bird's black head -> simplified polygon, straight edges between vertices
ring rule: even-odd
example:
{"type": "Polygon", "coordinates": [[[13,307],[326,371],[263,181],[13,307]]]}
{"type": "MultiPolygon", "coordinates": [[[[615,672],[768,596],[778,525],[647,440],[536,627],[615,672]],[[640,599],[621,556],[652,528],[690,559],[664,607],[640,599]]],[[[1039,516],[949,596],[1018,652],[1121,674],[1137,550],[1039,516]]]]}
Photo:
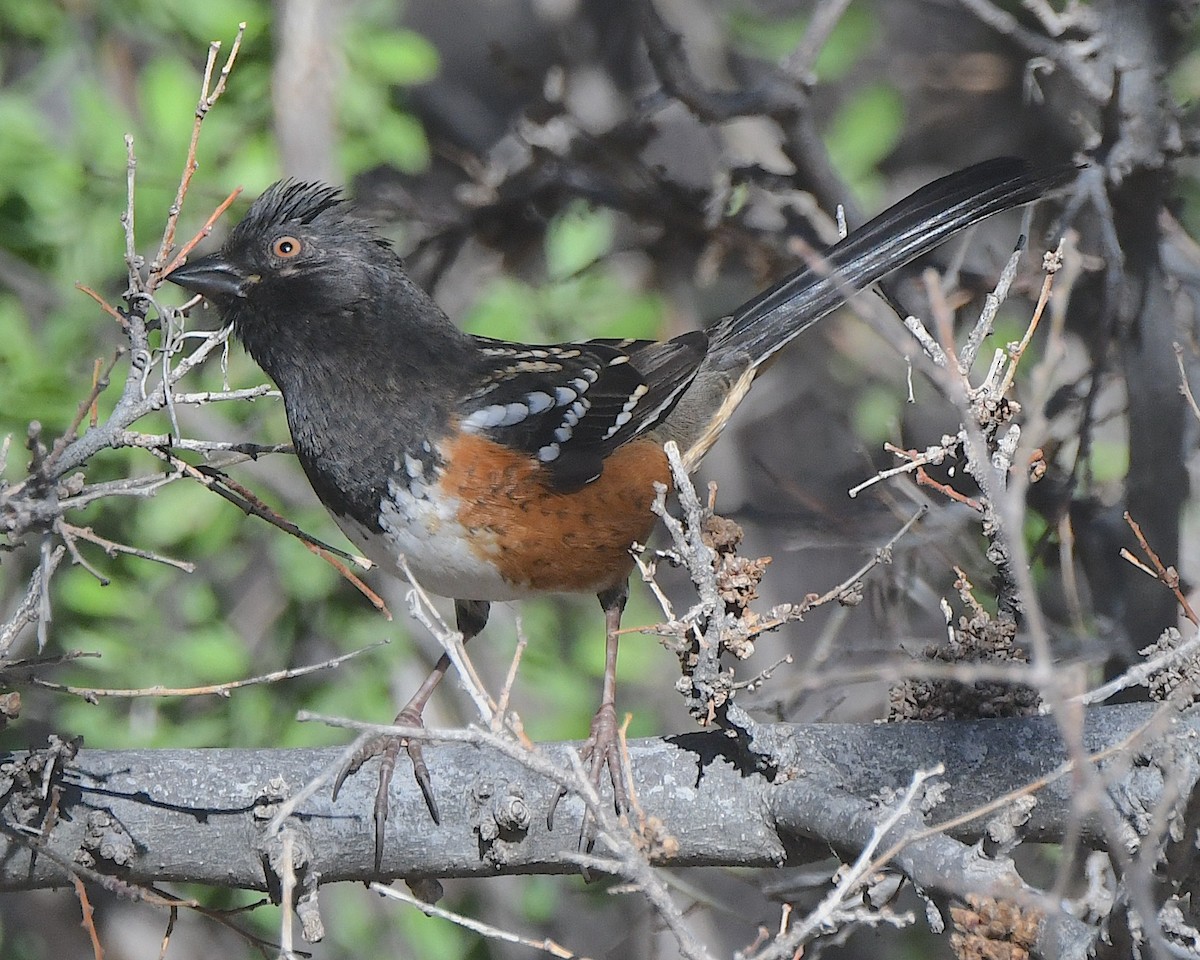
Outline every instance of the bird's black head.
{"type": "Polygon", "coordinates": [[[390,246],[370,225],[351,216],[338,189],[321,184],[286,180],[275,183],[253,203],[245,218],[235,227],[219,252],[192,261],[170,273],[168,280],[205,296],[220,308],[223,315],[243,337],[253,323],[300,311],[310,314],[337,314],[361,298],[366,291],[400,270],[400,263],[390,246]]]}
{"type": "Polygon", "coordinates": [[[443,364],[454,364],[466,338],[404,271],[400,258],[372,225],[354,216],[336,188],[320,184],[282,180],[272,186],[257,199],[218,252],[189,262],[166,278],[211,300],[254,358],[287,394],[300,371],[310,378],[322,370],[330,382],[353,378],[364,364],[373,363],[395,378],[443,364]]]}
{"type": "Polygon", "coordinates": [[[468,375],[472,343],[405,273],[398,255],[370,224],[354,217],[336,189],[321,184],[281,181],[262,193],[216,253],[188,262],[166,278],[213,301],[254,359],[280,388],[298,455],[323,501],[329,504],[353,489],[359,497],[357,518],[369,525],[377,521],[379,491],[384,490],[398,451],[421,450],[419,440],[442,428],[460,379],[468,375]]]}

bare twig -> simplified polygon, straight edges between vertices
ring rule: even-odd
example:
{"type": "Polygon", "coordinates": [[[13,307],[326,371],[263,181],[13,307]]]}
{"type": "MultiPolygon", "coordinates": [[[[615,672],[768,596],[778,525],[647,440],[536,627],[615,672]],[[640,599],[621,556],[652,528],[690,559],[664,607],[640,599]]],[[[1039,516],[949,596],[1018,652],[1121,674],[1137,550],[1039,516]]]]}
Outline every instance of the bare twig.
{"type": "Polygon", "coordinates": [[[148,687],[127,689],[82,687],[60,684],[34,677],[30,679],[30,684],[46,689],[78,696],[90,702],[95,702],[102,698],[186,697],[213,696],[228,698],[233,691],[245,687],[275,683],[322,671],[335,669],[345,662],[386,644],[386,641],[380,641],[320,662],[299,667],[289,668],[235,681],[183,688],[173,688],[157,685],[148,687]]]}
{"type": "MultiPolygon", "coordinates": [[[[118,554],[124,554],[168,565],[187,573],[195,572],[195,564],[174,559],[154,552],[113,541],[96,534],[90,527],[81,527],[66,523],[60,519],[56,524],[56,529],[68,544],[75,539],[84,540],[102,548],[107,555],[114,557],[118,554]]],[[[107,579],[101,576],[85,563],[83,564],[103,583],[107,583],[107,579]]],[[[79,563],[84,562],[72,548],[73,555],[79,563]]]]}
{"type": "MultiPolygon", "coordinates": [[[[163,270],[162,264],[171,253],[179,216],[193,175],[197,168],[196,151],[203,121],[224,92],[228,78],[238,54],[246,29],[246,22],[241,22],[229,53],[214,87],[212,80],[212,75],[221,46],[220,41],[214,41],[210,46],[205,68],[200,97],[197,104],[191,137],[183,171],[175,199],[168,212],[167,222],[159,249],[151,265],[151,276],[146,288],[152,291],[170,269],[163,270]]],[[[231,196],[215,215],[213,219],[233,200],[231,196]]]]}
{"type": "Polygon", "coordinates": [[[104,312],[111,316],[123,329],[127,329],[128,325],[128,319],[122,313],[112,306],[98,293],[89,287],[80,283],[76,283],[75,288],[86,295],[98,304],[104,312]]]}
{"type": "Polygon", "coordinates": [[[490,726],[497,713],[496,703],[487,692],[465,650],[462,633],[448,626],[411,570],[405,557],[401,556],[399,564],[400,571],[409,582],[412,588],[409,596],[410,612],[438,641],[450,659],[469,696],[474,703],[484,724],[490,726]]]}
{"type": "Polygon", "coordinates": [[[527,947],[563,960],[571,960],[579,956],[552,939],[546,938],[539,939],[528,938],[421,900],[395,886],[386,886],[377,882],[369,883],[369,889],[387,898],[413,906],[428,916],[446,920],[488,939],[527,947]]]}
{"type": "Polygon", "coordinates": [[[808,86],[815,82],[814,68],[817,58],[850,4],[850,0],[821,0],[811,14],[805,33],[799,44],[783,61],[782,68],[804,86],[808,86]]]}
{"type": "Polygon", "coordinates": [[[210,235],[217,220],[223,215],[242,192],[243,187],[236,187],[212,213],[201,228],[183,247],[160,273],[159,278],[164,277],[183,264],[190,253],[197,245],[210,235]]]}
{"type": "Polygon", "coordinates": [[[868,879],[880,870],[882,858],[875,858],[875,851],[901,820],[907,816],[924,791],[924,783],[945,773],[941,765],[927,770],[915,771],[908,787],[885,818],[872,831],[870,837],[848,869],[843,872],[838,881],[817,907],[779,938],[773,948],[758,955],[764,960],[775,957],[783,960],[797,953],[800,948],[824,929],[831,927],[835,929],[848,919],[859,919],[859,912],[851,903],[852,898],[860,898],[862,888],[868,879]]]}
{"type": "Polygon", "coordinates": [[[1185,615],[1194,625],[1200,626],[1200,620],[1182,591],[1180,577],[1174,567],[1164,565],[1145,537],[1140,526],[1126,510],[1122,516],[1135,536],[1141,548],[1153,565],[1153,575],[1165,586],[1172,591],[1185,615]]]}
{"type": "Polygon", "coordinates": [[[1054,285],[1054,278],[1062,267],[1064,244],[1061,240],[1056,250],[1047,252],[1043,259],[1044,277],[1038,300],[1033,315],[1022,339],[1016,347],[1010,351],[1010,363],[995,395],[1002,396],[1006,394],[1014,379],[1018,365],[1034,334],[1048,302],[1054,285]]]}
{"type": "Polygon", "coordinates": [[[1195,418],[1200,421],[1200,408],[1190,386],[1190,382],[1184,364],[1184,351],[1181,343],[1173,342],[1173,347],[1180,376],[1180,390],[1185,397],[1195,418]]]}
{"type": "Polygon", "coordinates": [[[1023,236],[1006,264],[994,289],[986,297],[985,304],[975,325],[959,353],[958,369],[961,375],[969,375],[980,347],[992,330],[995,317],[1000,307],[1007,296],[1008,290],[1016,276],[1018,266],[1024,250],[1023,236]]]}
{"type": "Polygon", "coordinates": [[[27,625],[38,621],[43,611],[45,595],[49,580],[53,575],[66,551],[65,547],[60,545],[50,552],[48,560],[40,564],[32,574],[24,597],[10,618],[0,628],[0,661],[8,657],[13,644],[22,629],[27,625]]]}

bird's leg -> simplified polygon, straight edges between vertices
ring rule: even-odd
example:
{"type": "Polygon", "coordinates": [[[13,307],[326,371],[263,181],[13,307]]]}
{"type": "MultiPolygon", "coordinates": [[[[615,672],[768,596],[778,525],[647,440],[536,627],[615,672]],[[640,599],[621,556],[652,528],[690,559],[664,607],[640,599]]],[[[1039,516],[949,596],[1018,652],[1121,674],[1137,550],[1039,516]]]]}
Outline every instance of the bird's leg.
{"type": "MultiPolygon", "coordinates": [[[[373,756],[380,756],[379,782],[374,807],[375,839],[375,869],[380,868],[385,828],[389,812],[388,791],[400,749],[405,749],[413,765],[413,773],[434,823],[440,825],[440,813],[433,793],[432,784],[419,741],[393,736],[384,736],[368,742],[338,773],[333,788],[333,798],[335,802],[344,781],[373,756]]],[[[395,716],[393,725],[424,728],[423,711],[428,700],[448,671],[451,664],[449,656],[443,652],[433,669],[410,699],[395,716]]],[[[456,622],[465,643],[482,631],[488,619],[490,604],[484,601],[455,600],[456,622]]]]}
{"type": "MultiPolygon", "coordinates": [[[[604,612],[606,629],[605,658],[601,703],[592,721],[589,738],[581,752],[581,758],[588,767],[591,781],[598,789],[604,768],[607,767],[613,790],[614,807],[619,814],[629,809],[629,799],[616,719],[615,704],[617,655],[621,617],[628,597],[628,582],[622,582],[619,586],[599,593],[598,598],[604,612]]],[[[552,830],[554,811],[565,790],[561,787],[551,804],[547,817],[547,824],[552,830]]],[[[585,815],[584,828],[586,832],[588,819],[585,815]]]]}

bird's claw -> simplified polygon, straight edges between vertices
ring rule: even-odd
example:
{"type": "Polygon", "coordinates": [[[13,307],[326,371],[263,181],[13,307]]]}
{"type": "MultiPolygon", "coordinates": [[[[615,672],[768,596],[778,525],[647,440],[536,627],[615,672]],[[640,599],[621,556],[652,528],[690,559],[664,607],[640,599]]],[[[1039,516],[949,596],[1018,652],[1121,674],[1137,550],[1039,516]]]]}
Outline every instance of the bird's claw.
{"type": "MultiPolygon", "coordinates": [[[[607,768],[612,786],[614,809],[619,816],[630,809],[629,795],[626,785],[626,769],[619,736],[614,704],[602,704],[592,720],[589,738],[580,752],[580,759],[586,766],[590,783],[599,791],[603,770],[607,768]]],[[[594,819],[586,809],[580,831],[579,849],[590,849],[594,841],[594,819]]],[[[547,815],[547,828],[553,830],[553,819],[558,803],[566,793],[566,788],[560,786],[551,802],[547,815]]]]}
{"type": "MultiPolygon", "coordinates": [[[[402,746],[412,762],[414,778],[421,792],[430,815],[435,824],[440,824],[440,812],[433,792],[431,779],[419,741],[391,735],[381,735],[366,742],[341,768],[335,778],[332,793],[335,802],[345,781],[373,757],[380,756],[379,779],[373,810],[373,817],[375,828],[375,846],[374,865],[377,872],[381,865],[385,829],[389,813],[389,787],[393,777],[397,758],[402,746]]],[[[402,711],[394,718],[393,725],[425,728],[420,712],[402,711]]]]}

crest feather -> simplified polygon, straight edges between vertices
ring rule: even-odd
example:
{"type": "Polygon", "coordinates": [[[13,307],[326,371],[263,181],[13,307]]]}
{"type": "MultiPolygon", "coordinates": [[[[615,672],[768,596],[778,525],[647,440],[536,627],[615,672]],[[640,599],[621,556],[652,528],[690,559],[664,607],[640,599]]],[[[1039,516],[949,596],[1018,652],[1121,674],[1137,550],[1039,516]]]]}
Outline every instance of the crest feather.
{"type": "Polygon", "coordinates": [[[340,207],[346,203],[340,189],[320,182],[310,182],[285,179],[272,184],[252,205],[246,219],[261,224],[280,224],[297,221],[308,224],[327,211],[340,207]]]}

